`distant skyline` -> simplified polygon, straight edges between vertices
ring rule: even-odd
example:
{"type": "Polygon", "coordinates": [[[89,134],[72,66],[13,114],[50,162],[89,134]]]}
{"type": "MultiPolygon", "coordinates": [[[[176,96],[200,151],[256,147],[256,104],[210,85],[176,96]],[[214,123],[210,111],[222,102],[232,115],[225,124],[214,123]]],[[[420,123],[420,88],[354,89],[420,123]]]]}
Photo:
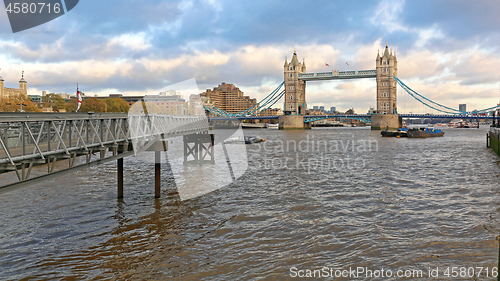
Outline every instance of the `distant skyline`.
{"type": "MultiPolygon", "coordinates": [[[[305,59],[308,72],[375,69],[377,50],[383,51],[387,41],[390,48],[397,53],[399,78],[417,92],[442,104],[458,109],[458,104],[467,104],[467,110],[480,109],[496,105],[500,100],[500,72],[496,70],[500,64],[500,18],[496,15],[500,8],[500,2],[494,1],[314,1],[221,1],[211,0],[189,1],[104,1],[86,0],[81,2],[66,15],[41,26],[13,34],[4,7],[0,14],[0,73],[7,87],[17,88],[22,69],[28,84],[28,94],[41,94],[41,91],[75,93],[77,82],[82,91],[90,95],[106,95],[120,93],[124,95],[141,95],[195,77],[201,91],[218,86],[222,82],[233,83],[247,95],[261,100],[283,81],[283,64],[286,56],[290,59],[295,48],[301,61],[305,59]]],[[[356,112],[366,112],[370,106],[375,106],[375,79],[320,82],[308,82],[306,92],[308,108],[315,106],[335,107],[341,112],[353,107],[356,112]]],[[[422,112],[425,108],[416,104],[402,89],[398,87],[398,107],[401,112],[422,112]]]]}

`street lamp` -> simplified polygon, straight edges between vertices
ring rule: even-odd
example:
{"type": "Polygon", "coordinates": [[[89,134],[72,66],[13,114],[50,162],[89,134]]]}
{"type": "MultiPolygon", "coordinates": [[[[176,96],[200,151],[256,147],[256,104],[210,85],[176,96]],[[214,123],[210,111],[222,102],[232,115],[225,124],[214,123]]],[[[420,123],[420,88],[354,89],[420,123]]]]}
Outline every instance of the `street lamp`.
{"type": "Polygon", "coordinates": [[[22,108],[23,106],[27,106],[28,105],[22,103],[20,104],[16,104],[22,106],[20,108],[20,112],[25,112],[22,108]]]}

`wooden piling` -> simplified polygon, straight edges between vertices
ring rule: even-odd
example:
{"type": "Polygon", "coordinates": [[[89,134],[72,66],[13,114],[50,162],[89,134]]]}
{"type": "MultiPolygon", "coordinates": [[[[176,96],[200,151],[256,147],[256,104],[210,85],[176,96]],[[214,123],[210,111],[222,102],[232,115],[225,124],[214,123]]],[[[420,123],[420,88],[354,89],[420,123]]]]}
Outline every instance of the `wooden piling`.
{"type": "Polygon", "coordinates": [[[155,198],[160,198],[161,196],[161,151],[155,151],[155,198]]]}
{"type": "MultiPolygon", "coordinates": [[[[123,158],[119,158],[118,160],[117,158],[117,188],[118,198],[123,198],[123,158]]],[[[121,154],[122,152],[120,151],[117,153],[121,154]]]]}

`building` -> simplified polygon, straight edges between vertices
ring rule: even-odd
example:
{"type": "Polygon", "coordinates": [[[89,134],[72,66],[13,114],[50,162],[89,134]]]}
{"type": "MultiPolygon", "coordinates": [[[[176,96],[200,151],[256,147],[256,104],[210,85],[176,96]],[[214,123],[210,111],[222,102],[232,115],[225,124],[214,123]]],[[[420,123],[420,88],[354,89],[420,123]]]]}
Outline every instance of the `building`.
{"type": "Polygon", "coordinates": [[[346,115],[352,115],[356,114],[353,108],[350,109],[345,112],[346,115]]]}
{"type": "Polygon", "coordinates": [[[325,112],[316,107],[317,108],[313,107],[313,109],[306,110],[306,115],[325,115],[325,112]]]}
{"type": "MultiPolygon", "coordinates": [[[[169,114],[178,114],[187,115],[189,110],[188,109],[188,104],[182,97],[179,92],[172,95],[172,93],[168,91],[166,92],[162,92],[157,95],[133,96],[124,96],[121,94],[111,94],[108,96],[111,98],[120,98],[124,100],[131,106],[138,101],[143,100],[149,106],[157,106],[152,110],[158,110],[157,114],[158,113],[169,114]]],[[[96,97],[99,99],[105,99],[109,97],[107,97],[96,97]]],[[[85,99],[89,97],[84,97],[85,99]]]]}
{"type": "Polygon", "coordinates": [[[330,113],[335,113],[336,111],[336,107],[330,107],[330,113]]]}
{"type": "Polygon", "coordinates": [[[313,110],[318,110],[319,108],[319,106],[313,106],[313,110]]]}
{"type": "Polygon", "coordinates": [[[205,110],[203,107],[203,103],[200,95],[198,94],[191,94],[189,98],[189,114],[192,115],[205,115],[205,110]]]}
{"type": "Polygon", "coordinates": [[[459,104],[459,111],[467,112],[465,111],[467,111],[466,108],[466,104],[459,104]]]}
{"type": "Polygon", "coordinates": [[[27,97],[31,99],[31,101],[37,104],[41,102],[41,100],[42,96],[38,95],[28,95],[27,97]]]}
{"type": "Polygon", "coordinates": [[[396,54],[389,50],[387,44],[383,56],[378,53],[376,58],[377,82],[377,110],[379,113],[390,114],[397,113],[397,81],[392,77],[397,77],[397,63],[396,54]]]}
{"type": "Polygon", "coordinates": [[[4,80],[0,75],[0,99],[9,99],[22,97],[27,98],[27,83],[25,79],[24,80],[24,76],[22,73],[22,77],[19,83],[19,89],[9,88],[4,87],[4,80]]]}
{"type": "Polygon", "coordinates": [[[58,95],[62,98],[66,100],[69,100],[70,99],[70,95],[66,93],[56,93],[56,95],[58,95]]]}
{"type": "Polygon", "coordinates": [[[320,106],[319,108],[321,111],[325,111],[325,107],[324,106],[320,106]]]}
{"type": "Polygon", "coordinates": [[[261,116],[278,116],[283,115],[283,110],[280,108],[270,108],[260,112],[258,115],[261,116]]]}
{"type": "Polygon", "coordinates": [[[295,50],[292,59],[290,63],[288,63],[286,57],[285,59],[284,68],[285,94],[284,111],[285,115],[305,115],[307,106],[306,107],[305,94],[305,81],[298,79],[298,75],[306,72],[305,59],[302,64],[298,60],[297,55],[295,50]]]}
{"type": "Polygon", "coordinates": [[[207,98],[213,102],[213,106],[219,109],[232,113],[238,113],[254,106],[258,104],[255,98],[253,99],[248,96],[244,96],[242,91],[237,87],[232,84],[227,84],[224,82],[218,86],[213,88],[213,90],[207,89],[205,92],[201,93],[201,97],[207,98]]]}

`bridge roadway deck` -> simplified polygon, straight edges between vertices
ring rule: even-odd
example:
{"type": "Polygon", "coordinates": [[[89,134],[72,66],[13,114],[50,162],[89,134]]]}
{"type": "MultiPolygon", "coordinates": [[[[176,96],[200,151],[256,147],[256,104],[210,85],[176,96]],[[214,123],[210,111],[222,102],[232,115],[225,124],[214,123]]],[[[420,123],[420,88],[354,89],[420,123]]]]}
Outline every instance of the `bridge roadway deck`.
{"type": "Polygon", "coordinates": [[[377,74],[376,70],[361,70],[359,71],[335,71],[319,73],[311,73],[299,74],[298,79],[305,81],[326,80],[334,80],[349,79],[372,78],[376,78],[377,74]]]}

